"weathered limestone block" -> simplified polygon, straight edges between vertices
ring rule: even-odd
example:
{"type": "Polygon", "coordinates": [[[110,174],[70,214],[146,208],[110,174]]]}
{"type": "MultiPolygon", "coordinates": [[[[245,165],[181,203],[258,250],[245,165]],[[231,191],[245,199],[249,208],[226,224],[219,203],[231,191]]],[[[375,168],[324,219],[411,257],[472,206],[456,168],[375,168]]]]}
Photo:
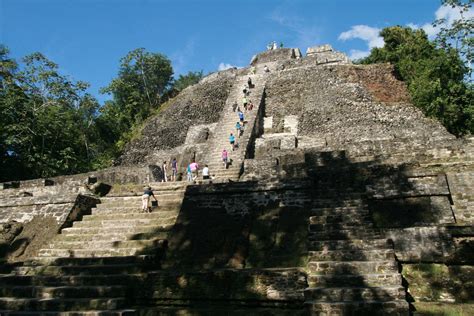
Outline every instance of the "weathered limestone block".
{"type": "Polygon", "coordinates": [[[217,124],[218,123],[213,123],[211,124],[198,125],[190,126],[190,128],[189,128],[186,136],[185,145],[192,145],[206,142],[210,135],[214,130],[214,129],[217,124]]]}
{"type": "Polygon", "coordinates": [[[277,138],[258,138],[257,140],[256,138],[255,149],[255,157],[261,157],[259,158],[267,157],[275,150],[280,149],[281,147],[281,139],[277,138]]]}
{"type": "Polygon", "coordinates": [[[298,146],[298,148],[302,148],[303,149],[307,148],[323,150],[327,145],[326,140],[325,138],[317,137],[317,135],[313,136],[298,136],[297,140],[298,146]]]}
{"type": "Polygon", "coordinates": [[[417,196],[438,195],[444,195],[448,196],[450,192],[447,184],[445,175],[443,174],[432,176],[429,175],[425,176],[409,177],[399,173],[390,176],[377,178],[374,184],[367,185],[366,189],[369,196],[376,199],[417,196]]]}
{"type": "Polygon", "coordinates": [[[442,224],[450,224],[455,223],[448,196],[421,196],[419,197],[411,197],[390,199],[374,200],[369,200],[369,205],[375,224],[379,227],[385,228],[423,226],[430,226],[442,224]]]}
{"type": "Polygon", "coordinates": [[[268,50],[260,53],[252,57],[252,59],[250,63],[252,66],[263,63],[267,63],[271,62],[288,60],[297,58],[297,51],[291,48],[277,48],[279,49],[272,50],[268,50]]]}
{"type": "Polygon", "coordinates": [[[454,204],[454,208],[453,206],[455,216],[458,223],[474,224],[474,171],[465,171],[463,172],[448,172],[447,177],[454,204]]]}
{"type": "Polygon", "coordinates": [[[307,48],[306,54],[309,56],[313,55],[314,54],[326,52],[332,52],[333,50],[332,46],[329,44],[325,44],[323,45],[315,46],[307,48]]]}
{"type": "Polygon", "coordinates": [[[298,116],[294,115],[289,115],[284,118],[284,132],[292,134],[297,135],[298,131],[298,116]]]}
{"type": "Polygon", "coordinates": [[[398,260],[402,262],[437,262],[444,263],[451,256],[455,249],[450,235],[445,227],[412,227],[414,228],[396,229],[391,229],[386,231],[386,238],[393,240],[396,255],[398,260]]]}
{"type": "Polygon", "coordinates": [[[304,271],[297,269],[243,269],[237,270],[224,269],[213,271],[186,272],[160,271],[150,275],[149,282],[154,286],[137,288],[133,293],[139,298],[153,296],[157,302],[164,301],[168,304],[174,300],[198,300],[202,302],[209,299],[218,300],[239,300],[239,304],[244,306],[248,304],[254,306],[257,301],[262,301],[267,306],[271,306],[272,302],[285,301],[304,302],[303,290],[307,285],[304,271]],[[143,293],[150,290],[154,293],[143,293]]]}
{"type": "Polygon", "coordinates": [[[303,57],[301,52],[299,48],[294,48],[293,51],[293,53],[296,59],[299,59],[303,57]]]}
{"type": "Polygon", "coordinates": [[[293,135],[282,135],[280,139],[281,139],[280,148],[282,150],[296,149],[296,137],[293,135]]]}
{"type": "Polygon", "coordinates": [[[271,116],[269,117],[264,117],[264,124],[263,122],[264,128],[264,133],[272,133],[273,131],[273,117],[271,116]]]}
{"type": "Polygon", "coordinates": [[[344,53],[334,51],[331,45],[327,44],[326,45],[316,46],[308,48],[306,53],[308,57],[316,58],[318,64],[334,63],[343,64],[349,64],[351,63],[348,57],[344,53]]]}

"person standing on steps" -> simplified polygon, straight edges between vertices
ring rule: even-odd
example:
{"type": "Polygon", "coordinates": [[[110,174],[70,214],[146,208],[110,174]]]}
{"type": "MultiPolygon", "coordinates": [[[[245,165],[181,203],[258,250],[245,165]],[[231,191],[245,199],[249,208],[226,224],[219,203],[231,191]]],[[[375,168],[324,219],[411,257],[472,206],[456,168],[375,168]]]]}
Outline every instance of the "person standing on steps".
{"type": "Polygon", "coordinates": [[[195,161],[194,159],[190,165],[191,170],[192,174],[192,180],[194,181],[198,178],[198,174],[199,166],[195,161]]]}
{"type": "Polygon", "coordinates": [[[187,180],[188,182],[192,182],[193,181],[192,179],[192,175],[191,164],[188,164],[187,169],[187,180]]]}
{"type": "Polygon", "coordinates": [[[162,169],[163,177],[162,182],[167,182],[167,161],[164,161],[162,165],[162,169]]]}
{"type": "Polygon", "coordinates": [[[236,112],[236,110],[238,107],[238,106],[237,102],[233,102],[235,103],[232,105],[232,108],[233,112],[236,112]]]}
{"type": "Polygon", "coordinates": [[[253,108],[253,104],[251,100],[249,100],[248,105],[248,107],[247,107],[250,112],[253,108]]]}
{"type": "Polygon", "coordinates": [[[175,158],[174,157],[171,163],[172,172],[171,181],[176,181],[177,171],[177,159],[175,158]]]}
{"type": "Polygon", "coordinates": [[[232,148],[232,151],[236,150],[235,149],[235,136],[231,133],[230,132],[229,141],[232,148]]]}
{"type": "Polygon", "coordinates": [[[247,82],[249,89],[252,89],[253,87],[252,81],[250,77],[249,77],[247,82]]]}
{"type": "Polygon", "coordinates": [[[241,124],[244,125],[244,115],[242,111],[239,111],[238,113],[239,119],[241,124]]]}
{"type": "Polygon", "coordinates": [[[207,164],[206,164],[202,171],[203,180],[206,180],[210,179],[209,173],[209,169],[207,164]]]}
{"type": "Polygon", "coordinates": [[[240,122],[237,122],[235,126],[236,130],[236,133],[238,136],[239,139],[241,135],[241,127],[240,122]]]}
{"type": "MultiPolygon", "coordinates": [[[[242,103],[245,110],[247,109],[247,105],[248,101],[246,96],[244,94],[244,97],[242,99],[242,103]]],[[[240,113],[240,108],[239,111],[240,113]]]]}
{"type": "Polygon", "coordinates": [[[148,186],[144,188],[144,193],[142,196],[142,211],[151,213],[152,210],[150,204],[149,206],[150,201],[150,197],[153,197],[156,202],[158,202],[158,201],[154,195],[153,191],[152,191],[150,186],[148,186]]]}
{"type": "Polygon", "coordinates": [[[225,169],[227,169],[228,163],[228,153],[226,149],[224,148],[221,154],[221,156],[224,166],[225,169]]]}
{"type": "Polygon", "coordinates": [[[243,90],[244,97],[249,95],[249,90],[247,89],[250,89],[246,86],[244,86],[242,92],[243,90]]]}

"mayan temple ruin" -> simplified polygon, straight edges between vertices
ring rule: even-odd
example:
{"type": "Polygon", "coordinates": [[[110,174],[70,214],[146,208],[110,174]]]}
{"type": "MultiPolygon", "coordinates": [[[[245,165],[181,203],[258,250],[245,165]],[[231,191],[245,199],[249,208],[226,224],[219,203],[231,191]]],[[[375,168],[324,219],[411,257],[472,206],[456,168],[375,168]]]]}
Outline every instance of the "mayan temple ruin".
{"type": "Polygon", "coordinates": [[[44,179],[2,183],[0,189],[1,254],[0,297],[0,315],[108,315],[408,315],[416,311],[416,304],[424,302],[453,303],[472,302],[474,298],[474,137],[455,138],[438,121],[425,117],[411,102],[405,84],[395,77],[390,64],[355,65],[342,53],[333,50],[330,44],[308,48],[304,54],[297,48],[278,48],[256,54],[245,68],[234,68],[210,74],[175,96],[157,116],[150,118],[140,135],[131,141],[114,167],[90,173],[44,179]],[[241,107],[243,90],[250,77],[252,84],[247,97],[253,104],[253,109],[245,111],[245,127],[235,152],[230,149],[229,136],[238,120],[236,105],[241,107]],[[209,165],[211,180],[186,181],[186,167],[194,159],[200,166],[209,165]],[[148,185],[153,189],[159,203],[151,213],[140,212],[143,188],[148,185]],[[179,182],[162,182],[162,163],[177,157],[179,182]],[[230,164],[225,168],[220,157],[223,149],[229,150],[230,164]]]}

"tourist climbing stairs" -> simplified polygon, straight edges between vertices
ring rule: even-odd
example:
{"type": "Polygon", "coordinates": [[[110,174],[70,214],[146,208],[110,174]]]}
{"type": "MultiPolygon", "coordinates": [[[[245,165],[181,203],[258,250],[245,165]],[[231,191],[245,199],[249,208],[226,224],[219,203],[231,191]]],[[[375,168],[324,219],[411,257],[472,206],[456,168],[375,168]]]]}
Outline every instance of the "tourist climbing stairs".
{"type": "Polygon", "coordinates": [[[101,311],[107,310],[107,315],[134,315],[134,311],[121,309],[133,305],[137,284],[143,284],[147,271],[160,269],[160,262],[166,251],[168,233],[175,223],[185,191],[185,183],[170,182],[151,184],[160,205],[150,213],[141,213],[141,203],[142,185],[131,189],[111,191],[111,196],[101,198],[102,203],[92,210],[92,214],[83,216],[82,220],[74,222],[72,227],[64,228],[52,241],[48,246],[40,250],[37,257],[15,268],[8,274],[0,276],[0,315],[26,315],[35,314],[56,315],[64,311],[61,315],[102,315],[101,311]]]}
{"type": "Polygon", "coordinates": [[[254,127],[262,101],[264,93],[265,81],[265,74],[250,74],[238,76],[235,80],[215,131],[211,137],[210,142],[210,147],[206,159],[203,163],[208,164],[210,172],[214,179],[224,181],[231,180],[235,181],[239,178],[242,165],[246,155],[249,143],[252,137],[252,131],[254,127]],[[253,103],[253,109],[245,112],[242,101],[244,96],[243,91],[249,77],[251,78],[253,84],[253,88],[249,89],[250,93],[247,99],[253,103]],[[239,138],[236,132],[235,124],[240,120],[234,103],[243,111],[244,115],[245,123],[243,135],[239,138]],[[220,156],[224,148],[228,151],[231,163],[226,169],[220,156]],[[229,140],[230,133],[234,133],[238,148],[233,152],[229,140]]]}
{"type": "Polygon", "coordinates": [[[309,275],[308,280],[309,287],[305,291],[305,303],[313,315],[408,315],[408,304],[405,298],[406,292],[402,284],[402,280],[392,246],[384,237],[384,233],[374,227],[366,204],[362,198],[355,193],[351,193],[349,197],[343,198],[315,199],[312,214],[309,220],[309,239],[308,243],[309,259],[307,267],[309,275]]]}

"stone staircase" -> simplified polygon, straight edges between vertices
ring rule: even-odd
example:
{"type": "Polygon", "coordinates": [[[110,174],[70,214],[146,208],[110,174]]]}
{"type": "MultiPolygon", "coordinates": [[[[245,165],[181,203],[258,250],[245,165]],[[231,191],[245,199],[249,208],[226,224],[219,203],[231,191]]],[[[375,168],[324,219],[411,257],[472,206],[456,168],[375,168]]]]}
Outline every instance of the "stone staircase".
{"type": "Polygon", "coordinates": [[[151,185],[160,204],[152,213],[141,213],[141,199],[140,192],[132,192],[125,196],[120,195],[101,198],[102,203],[92,210],[92,214],[83,216],[82,220],[74,222],[72,227],[64,228],[48,246],[40,250],[37,257],[15,268],[8,274],[0,275],[0,315],[103,315],[102,310],[107,310],[107,315],[125,315],[134,314],[135,310],[121,310],[133,304],[133,284],[142,284],[147,277],[146,270],[160,268],[159,260],[163,257],[167,244],[168,233],[175,223],[185,191],[185,183],[161,183],[151,185]]]}
{"type": "Polygon", "coordinates": [[[226,102],[225,108],[222,112],[220,120],[213,135],[209,141],[210,145],[205,164],[208,164],[211,175],[218,181],[235,180],[239,178],[243,162],[245,158],[254,127],[263,98],[265,82],[265,74],[254,74],[252,75],[242,75],[236,78],[232,89],[226,102]],[[243,88],[247,83],[248,77],[252,78],[254,88],[250,89],[250,95],[246,98],[252,101],[254,108],[250,111],[244,111],[242,104],[243,92],[243,88]],[[235,102],[244,113],[244,118],[246,122],[243,135],[239,138],[236,134],[235,126],[239,119],[237,111],[233,112],[233,106],[235,102]],[[225,169],[222,162],[221,154],[224,147],[229,153],[229,157],[233,163],[225,169]],[[229,136],[232,132],[236,137],[236,143],[238,143],[238,148],[233,152],[229,142],[229,136]]]}
{"type": "Polygon", "coordinates": [[[309,252],[308,271],[308,287],[305,291],[305,302],[312,314],[319,315],[409,315],[409,305],[405,298],[406,292],[402,285],[402,280],[392,246],[387,241],[381,231],[374,228],[370,218],[368,207],[357,193],[352,193],[346,198],[319,199],[315,200],[310,219],[308,248],[309,252]]]}

